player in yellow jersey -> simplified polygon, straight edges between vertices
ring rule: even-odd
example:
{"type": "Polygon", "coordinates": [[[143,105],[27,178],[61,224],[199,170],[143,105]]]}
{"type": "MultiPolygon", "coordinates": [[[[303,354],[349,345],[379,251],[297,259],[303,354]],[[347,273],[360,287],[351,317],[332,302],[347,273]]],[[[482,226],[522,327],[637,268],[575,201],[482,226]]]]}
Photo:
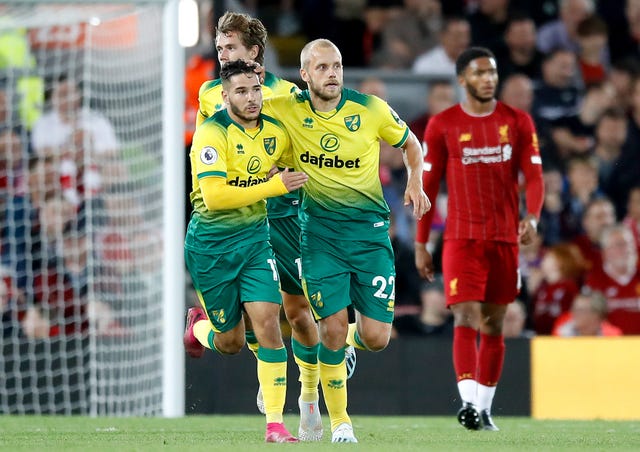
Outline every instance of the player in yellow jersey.
{"type": "MultiPolygon", "coordinates": [[[[317,359],[319,340],[317,328],[301,284],[298,208],[301,194],[297,191],[278,197],[269,199],[267,203],[271,242],[276,256],[277,267],[280,275],[284,311],[292,330],[292,351],[300,372],[301,391],[298,403],[301,415],[298,436],[302,441],[314,441],[322,439],[323,429],[319,406],[319,373],[317,359]]],[[[245,14],[227,12],[219,19],[216,30],[216,46],[221,66],[239,59],[263,64],[267,32],[260,21],[245,14]]],[[[223,107],[221,81],[217,79],[205,82],[199,92],[199,109],[197,121],[198,125],[223,107]]],[[[298,86],[265,71],[262,87],[263,98],[298,92],[298,86]]],[[[249,322],[246,318],[247,342],[254,354],[257,350],[257,342],[249,322]]],[[[264,412],[262,392],[259,388],[257,399],[259,411],[264,412]]],[[[351,348],[351,370],[355,367],[355,351],[351,348]]]]}
{"type": "Polygon", "coordinates": [[[390,337],[394,308],[394,257],[388,234],[389,209],[383,197],[379,174],[380,138],[403,151],[409,178],[403,200],[406,205],[413,204],[414,217],[419,218],[430,208],[430,203],[422,188],[422,154],[419,142],[407,126],[384,101],[376,97],[343,88],[343,72],[341,55],[336,46],[328,40],[320,39],[308,43],[301,52],[301,76],[309,88],[300,93],[265,100],[264,109],[284,123],[293,143],[294,168],[309,175],[309,180],[303,188],[303,200],[301,208],[301,246],[303,285],[319,324],[321,342],[318,355],[324,399],[330,416],[333,442],[357,442],[347,410],[345,347],[347,341],[357,348],[377,351],[386,348],[390,337]],[[356,313],[357,324],[348,326],[347,306],[353,303],[356,313]]]}
{"type": "Polygon", "coordinates": [[[202,307],[189,308],[184,343],[190,356],[201,356],[205,347],[227,355],[239,352],[245,343],[245,326],[242,316],[243,309],[252,322],[257,343],[258,377],[263,393],[267,426],[265,438],[267,442],[298,442],[284,427],[283,412],[286,395],[287,352],[282,340],[279,322],[281,298],[275,258],[270,244],[265,198],[278,196],[299,189],[308,179],[304,173],[285,170],[270,177],[273,165],[286,166],[290,163],[290,141],[286,131],[277,120],[261,114],[262,98],[261,85],[253,64],[240,60],[224,65],[221,72],[224,102],[227,108],[214,114],[196,129],[190,154],[192,173],[192,191],[190,197],[194,209],[185,237],[185,260],[202,307]]]}

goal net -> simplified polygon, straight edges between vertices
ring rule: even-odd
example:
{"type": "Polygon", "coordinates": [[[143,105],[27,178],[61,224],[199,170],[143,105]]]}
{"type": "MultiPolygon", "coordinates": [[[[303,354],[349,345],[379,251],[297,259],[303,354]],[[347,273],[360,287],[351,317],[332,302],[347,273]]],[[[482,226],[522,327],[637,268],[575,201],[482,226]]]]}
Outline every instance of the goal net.
{"type": "Polygon", "coordinates": [[[97,2],[44,1],[10,2],[0,5],[0,203],[1,227],[0,296],[2,312],[2,354],[0,365],[0,413],[11,414],[155,415],[162,413],[163,399],[163,111],[163,1],[97,2]]]}

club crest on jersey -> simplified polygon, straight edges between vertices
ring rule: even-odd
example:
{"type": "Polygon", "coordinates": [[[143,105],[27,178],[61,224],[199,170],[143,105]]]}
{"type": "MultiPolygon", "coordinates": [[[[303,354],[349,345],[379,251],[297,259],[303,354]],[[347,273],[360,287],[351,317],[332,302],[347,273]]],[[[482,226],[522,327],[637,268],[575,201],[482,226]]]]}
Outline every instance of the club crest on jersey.
{"type": "Polygon", "coordinates": [[[361,123],[360,116],[361,115],[358,114],[354,115],[348,116],[344,118],[344,122],[349,131],[356,132],[360,127],[361,123]]]}
{"type": "Polygon", "coordinates": [[[503,126],[499,126],[499,142],[502,143],[508,143],[509,141],[509,129],[508,125],[501,125],[503,126]]]}
{"type": "Polygon", "coordinates": [[[276,137],[268,137],[263,139],[263,142],[264,148],[268,155],[273,155],[276,149],[276,137]]]}
{"type": "Polygon", "coordinates": [[[200,158],[203,163],[207,165],[211,165],[215,163],[217,161],[218,155],[216,149],[210,146],[207,146],[202,149],[200,154],[200,158]]]}

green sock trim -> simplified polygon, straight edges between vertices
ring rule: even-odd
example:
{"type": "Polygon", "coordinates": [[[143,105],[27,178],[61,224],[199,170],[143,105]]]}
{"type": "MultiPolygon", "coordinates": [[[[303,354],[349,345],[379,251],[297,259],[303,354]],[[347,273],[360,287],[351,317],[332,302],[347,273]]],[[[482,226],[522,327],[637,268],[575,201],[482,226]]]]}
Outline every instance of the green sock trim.
{"type": "Polygon", "coordinates": [[[285,347],[277,349],[272,349],[266,348],[259,346],[257,356],[259,360],[266,362],[273,363],[279,363],[287,361],[287,352],[285,347]]]}
{"type": "Polygon", "coordinates": [[[255,335],[254,331],[246,331],[245,334],[245,339],[248,344],[256,344],[259,342],[258,341],[255,335]]]}
{"type": "Polygon", "coordinates": [[[319,343],[312,346],[306,346],[300,343],[293,338],[291,340],[293,355],[305,363],[317,364],[318,360],[318,355],[319,343]]]}
{"type": "MultiPolygon", "coordinates": [[[[356,330],[354,333],[354,341],[356,344],[358,346],[362,348],[363,350],[367,350],[367,347],[364,345],[359,336],[357,329],[356,330]]],[[[355,347],[357,348],[359,347],[355,347]]]]}
{"type": "Polygon", "coordinates": [[[211,350],[214,350],[220,353],[217,349],[214,343],[214,337],[215,333],[212,331],[210,331],[207,338],[207,341],[209,345],[211,350]]]}
{"type": "Polygon", "coordinates": [[[345,346],[336,351],[331,350],[325,347],[321,342],[319,345],[318,360],[323,363],[331,365],[339,365],[344,361],[345,357],[345,346]]]}

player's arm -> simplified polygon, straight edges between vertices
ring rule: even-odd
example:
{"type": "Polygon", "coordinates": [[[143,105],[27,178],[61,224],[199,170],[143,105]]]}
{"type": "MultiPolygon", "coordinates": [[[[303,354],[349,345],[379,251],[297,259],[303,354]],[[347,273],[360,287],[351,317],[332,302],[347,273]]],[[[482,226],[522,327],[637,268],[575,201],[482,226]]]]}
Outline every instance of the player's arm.
{"type": "Polygon", "coordinates": [[[219,210],[234,209],[250,205],[266,198],[279,196],[299,188],[305,183],[308,178],[306,174],[301,172],[297,172],[286,170],[276,174],[266,182],[248,187],[239,187],[228,185],[225,177],[214,176],[212,177],[205,177],[200,180],[200,186],[204,202],[208,210],[219,210]]]}
{"type": "MultiPolygon", "coordinates": [[[[431,199],[435,200],[438,194],[440,183],[445,167],[447,153],[442,129],[437,118],[432,118],[426,127],[423,142],[423,174],[422,172],[423,185],[426,195],[431,199]]],[[[421,277],[432,281],[435,275],[432,257],[426,247],[429,239],[433,217],[436,209],[432,209],[417,221],[415,241],[414,246],[416,267],[421,277]]]]}
{"type": "Polygon", "coordinates": [[[422,179],[423,165],[422,149],[418,140],[410,130],[408,137],[402,146],[404,163],[408,174],[408,178],[404,196],[404,205],[407,206],[413,203],[413,213],[415,218],[420,219],[425,213],[431,209],[431,204],[430,200],[423,190],[423,183],[422,179]]]}
{"type": "Polygon", "coordinates": [[[369,102],[368,107],[378,122],[378,136],[394,147],[402,149],[404,163],[408,173],[408,178],[404,196],[404,205],[413,204],[413,214],[415,218],[420,218],[431,208],[431,204],[422,187],[422,155],[420,143],[406,124],[386,102],[376,96],[372,95],[368,97],[369,102]]]}
{"type": "Polygon", "coordinates": [[[521,244],[526,245],[531,243],[537,231],[537,226],[544,200],[544,185],[542,173],[542,163],[539,150],[538,141],[534,125],[529,115],[522,115],[519,128],[520,132],[521,130],[519,144],[522,150],[520,154],[520,167],[525,179],[525,196],[527,213],[523,219],[519,222],[518,233],[518,239],[521,244]]]}

